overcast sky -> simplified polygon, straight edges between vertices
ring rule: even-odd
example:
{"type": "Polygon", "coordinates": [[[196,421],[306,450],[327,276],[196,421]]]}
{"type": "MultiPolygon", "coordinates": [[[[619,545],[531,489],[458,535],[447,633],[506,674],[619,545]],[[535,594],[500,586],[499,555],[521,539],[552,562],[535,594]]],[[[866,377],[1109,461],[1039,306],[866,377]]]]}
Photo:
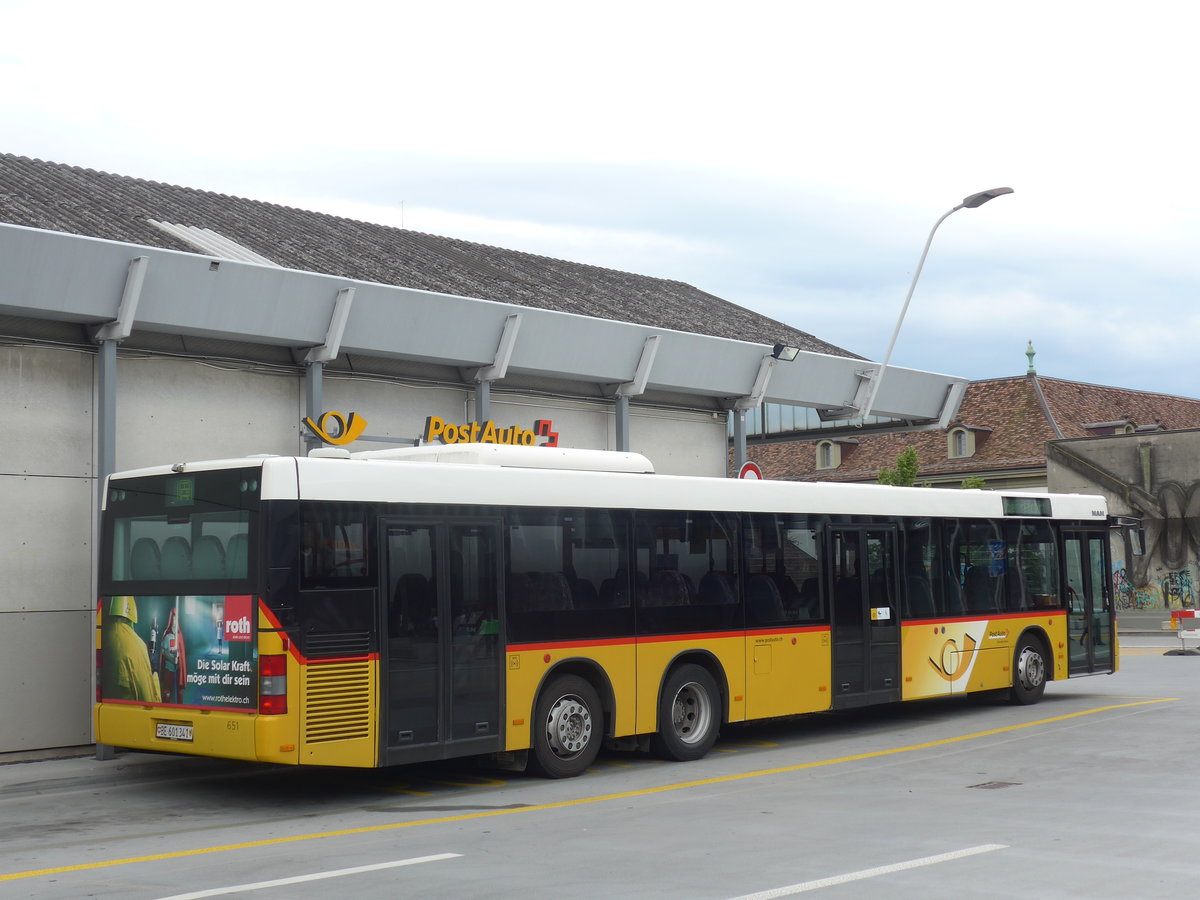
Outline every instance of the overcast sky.
{"type": "Polygon", "coordinates": [[[894,355],[893,363],[975,379],[1023,374],[1030,339],[1040,375],[1200,397],[1195,348],[1200,341],[1200,215],[1196,19],[1183,2],[753,2],[370,2],[69,2],[0,0],[0,151],[292,205],[683,281],[873,359],[881,359],[926,237],[936,219],[970,193],[1002,185],[1016,193],[950,216],[937,233],[894,355]]]}

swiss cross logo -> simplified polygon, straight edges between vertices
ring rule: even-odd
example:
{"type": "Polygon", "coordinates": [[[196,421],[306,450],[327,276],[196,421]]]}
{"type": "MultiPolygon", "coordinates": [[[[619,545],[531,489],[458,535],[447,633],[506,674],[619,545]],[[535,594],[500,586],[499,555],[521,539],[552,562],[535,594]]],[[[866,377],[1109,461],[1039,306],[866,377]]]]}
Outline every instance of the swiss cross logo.
{"type": "Polygon", "coordinates": [[[549,439],[539,446],[547,447],[557,447],[558,443],[559,433],[551,430],[553,424],[552,420],[544,419],[537,419],[534,424],[534,431],[536,435],[549,439]]]}
{"type": "Polygon", "coordinates": [[[248,595],[239,595],[225,597],[224,616],[224,637],[227,642],[248,642],[252,640],[252,624],[253,606],[252,597],[248,595]]]}

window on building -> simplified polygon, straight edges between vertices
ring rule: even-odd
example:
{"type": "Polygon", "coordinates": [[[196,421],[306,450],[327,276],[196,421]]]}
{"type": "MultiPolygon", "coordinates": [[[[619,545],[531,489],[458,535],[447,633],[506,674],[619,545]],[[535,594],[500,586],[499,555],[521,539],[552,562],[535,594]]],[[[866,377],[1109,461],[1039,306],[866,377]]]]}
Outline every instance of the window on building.
{"type": "Polygon", "coordinates": [[[818,443],[816,450],[816,465],[817,469],[836,469],[840,464],[840,447],[832,441],[823,441],[818,443]]]}
{"type": "Polygon", "coordinates": [[[972,457],[975,451],[974,438],[972,432],[965,428],[954,428],[948,435],[948,456],[953,459],[972,457]]]}

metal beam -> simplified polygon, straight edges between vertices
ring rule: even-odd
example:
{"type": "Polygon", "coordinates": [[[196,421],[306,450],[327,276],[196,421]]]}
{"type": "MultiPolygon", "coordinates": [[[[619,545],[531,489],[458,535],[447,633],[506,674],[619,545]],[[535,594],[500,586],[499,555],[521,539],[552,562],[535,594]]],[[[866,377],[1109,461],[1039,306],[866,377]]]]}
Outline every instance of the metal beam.
{"type": "Polygon", "coordinates": [[[120,341],[129,337],[134,323],[144,284],[149,261],[148,256],[138,256],[129,260],[124,287],[118,307],[116,319],[97,328],[93,336],[97,342],[108,341],[120,341]]]}
{"type": "Polygon", "coordinates": [[[475,419],[480,422],[485,422],[489,421],[491,416],[490,403],[490,392],[491,380],[482,380],[476,383],[475,390],[475,419]]]}
{"type": "Polygon", "coordinates": [[[488,382],[505,378],[515,347],[522,320],[522,314],[516,313],[507,316],[504,322],[493,361],[491,365],[478,368],[473,374],[473,380],[478,383],[488,382]]]}
{"type": "Polygon", "coordinates": [[[641,395],[645,392],[653,364],[658,351],[661,338],[660,334],[645,338],[632,381],[619,384],[616,389],[616,395],[626,397],[641,395]]]}
{"type": "Polygon", "coordinates": [[[355,287],[347,287],[338,291],[334,301],[334,305],[324,343],[310,349],[305,358],[305,363],[327,363],[336,359],[339,354],[342,340],[355,294],[355,287]]]}
{"type": "Polygon", "coordinates": [[[628,396],[619,394],[614,399],[615,418],[615,430],[616,450],[623,452],[630,452],[629,437],[630,401],[628,396]]]}
{"type": "Polygon", "coordinates": [[[771,375],[778,360],[773,356],[768,354],[761,359],[757,373],[749,394],[737,398],[733,405],[734,409],[741,411],[758,408],[762,404],[771,375]]]}
{"type": "Polygon", "coordinates": [[[732,411],[734,426],[734,467],[740,473],[742,466],[747,462],[746,415],[745,409],[735,407],[732,411]]]}
{"type": "MultiPolygon", "coordinates": [[[[323,374],[324,362],[310,362],[305,367],[305,407],[307,417],[314,422],[318,421],[323,412],[323,374]]],[[[304,434],[305,447],[309,450],[322,446],[322,441],[314,434],[306,430],[304,434]]]]}

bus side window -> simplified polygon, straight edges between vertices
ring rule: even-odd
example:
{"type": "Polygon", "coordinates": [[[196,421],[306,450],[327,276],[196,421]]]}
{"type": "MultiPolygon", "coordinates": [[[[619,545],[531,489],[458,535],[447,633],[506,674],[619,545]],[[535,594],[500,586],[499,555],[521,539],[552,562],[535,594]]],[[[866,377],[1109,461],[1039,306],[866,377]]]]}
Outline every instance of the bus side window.
{"type": "Polygon", "coordinates": [[[372,583],[372,574],[375,568],[368,535],[366,507],[361,503],[312,503],[302,504],[299,553],[301,588],[368,586],[372,583]]]}
{"type": "Polygon", "coordinates": [[[805,517],[767,514],[755,514],[746,517],[744,527],[744,541],[746,622],[748,626],[814,622],[822,619],[817,557],[817,530],[805,517]]]}

